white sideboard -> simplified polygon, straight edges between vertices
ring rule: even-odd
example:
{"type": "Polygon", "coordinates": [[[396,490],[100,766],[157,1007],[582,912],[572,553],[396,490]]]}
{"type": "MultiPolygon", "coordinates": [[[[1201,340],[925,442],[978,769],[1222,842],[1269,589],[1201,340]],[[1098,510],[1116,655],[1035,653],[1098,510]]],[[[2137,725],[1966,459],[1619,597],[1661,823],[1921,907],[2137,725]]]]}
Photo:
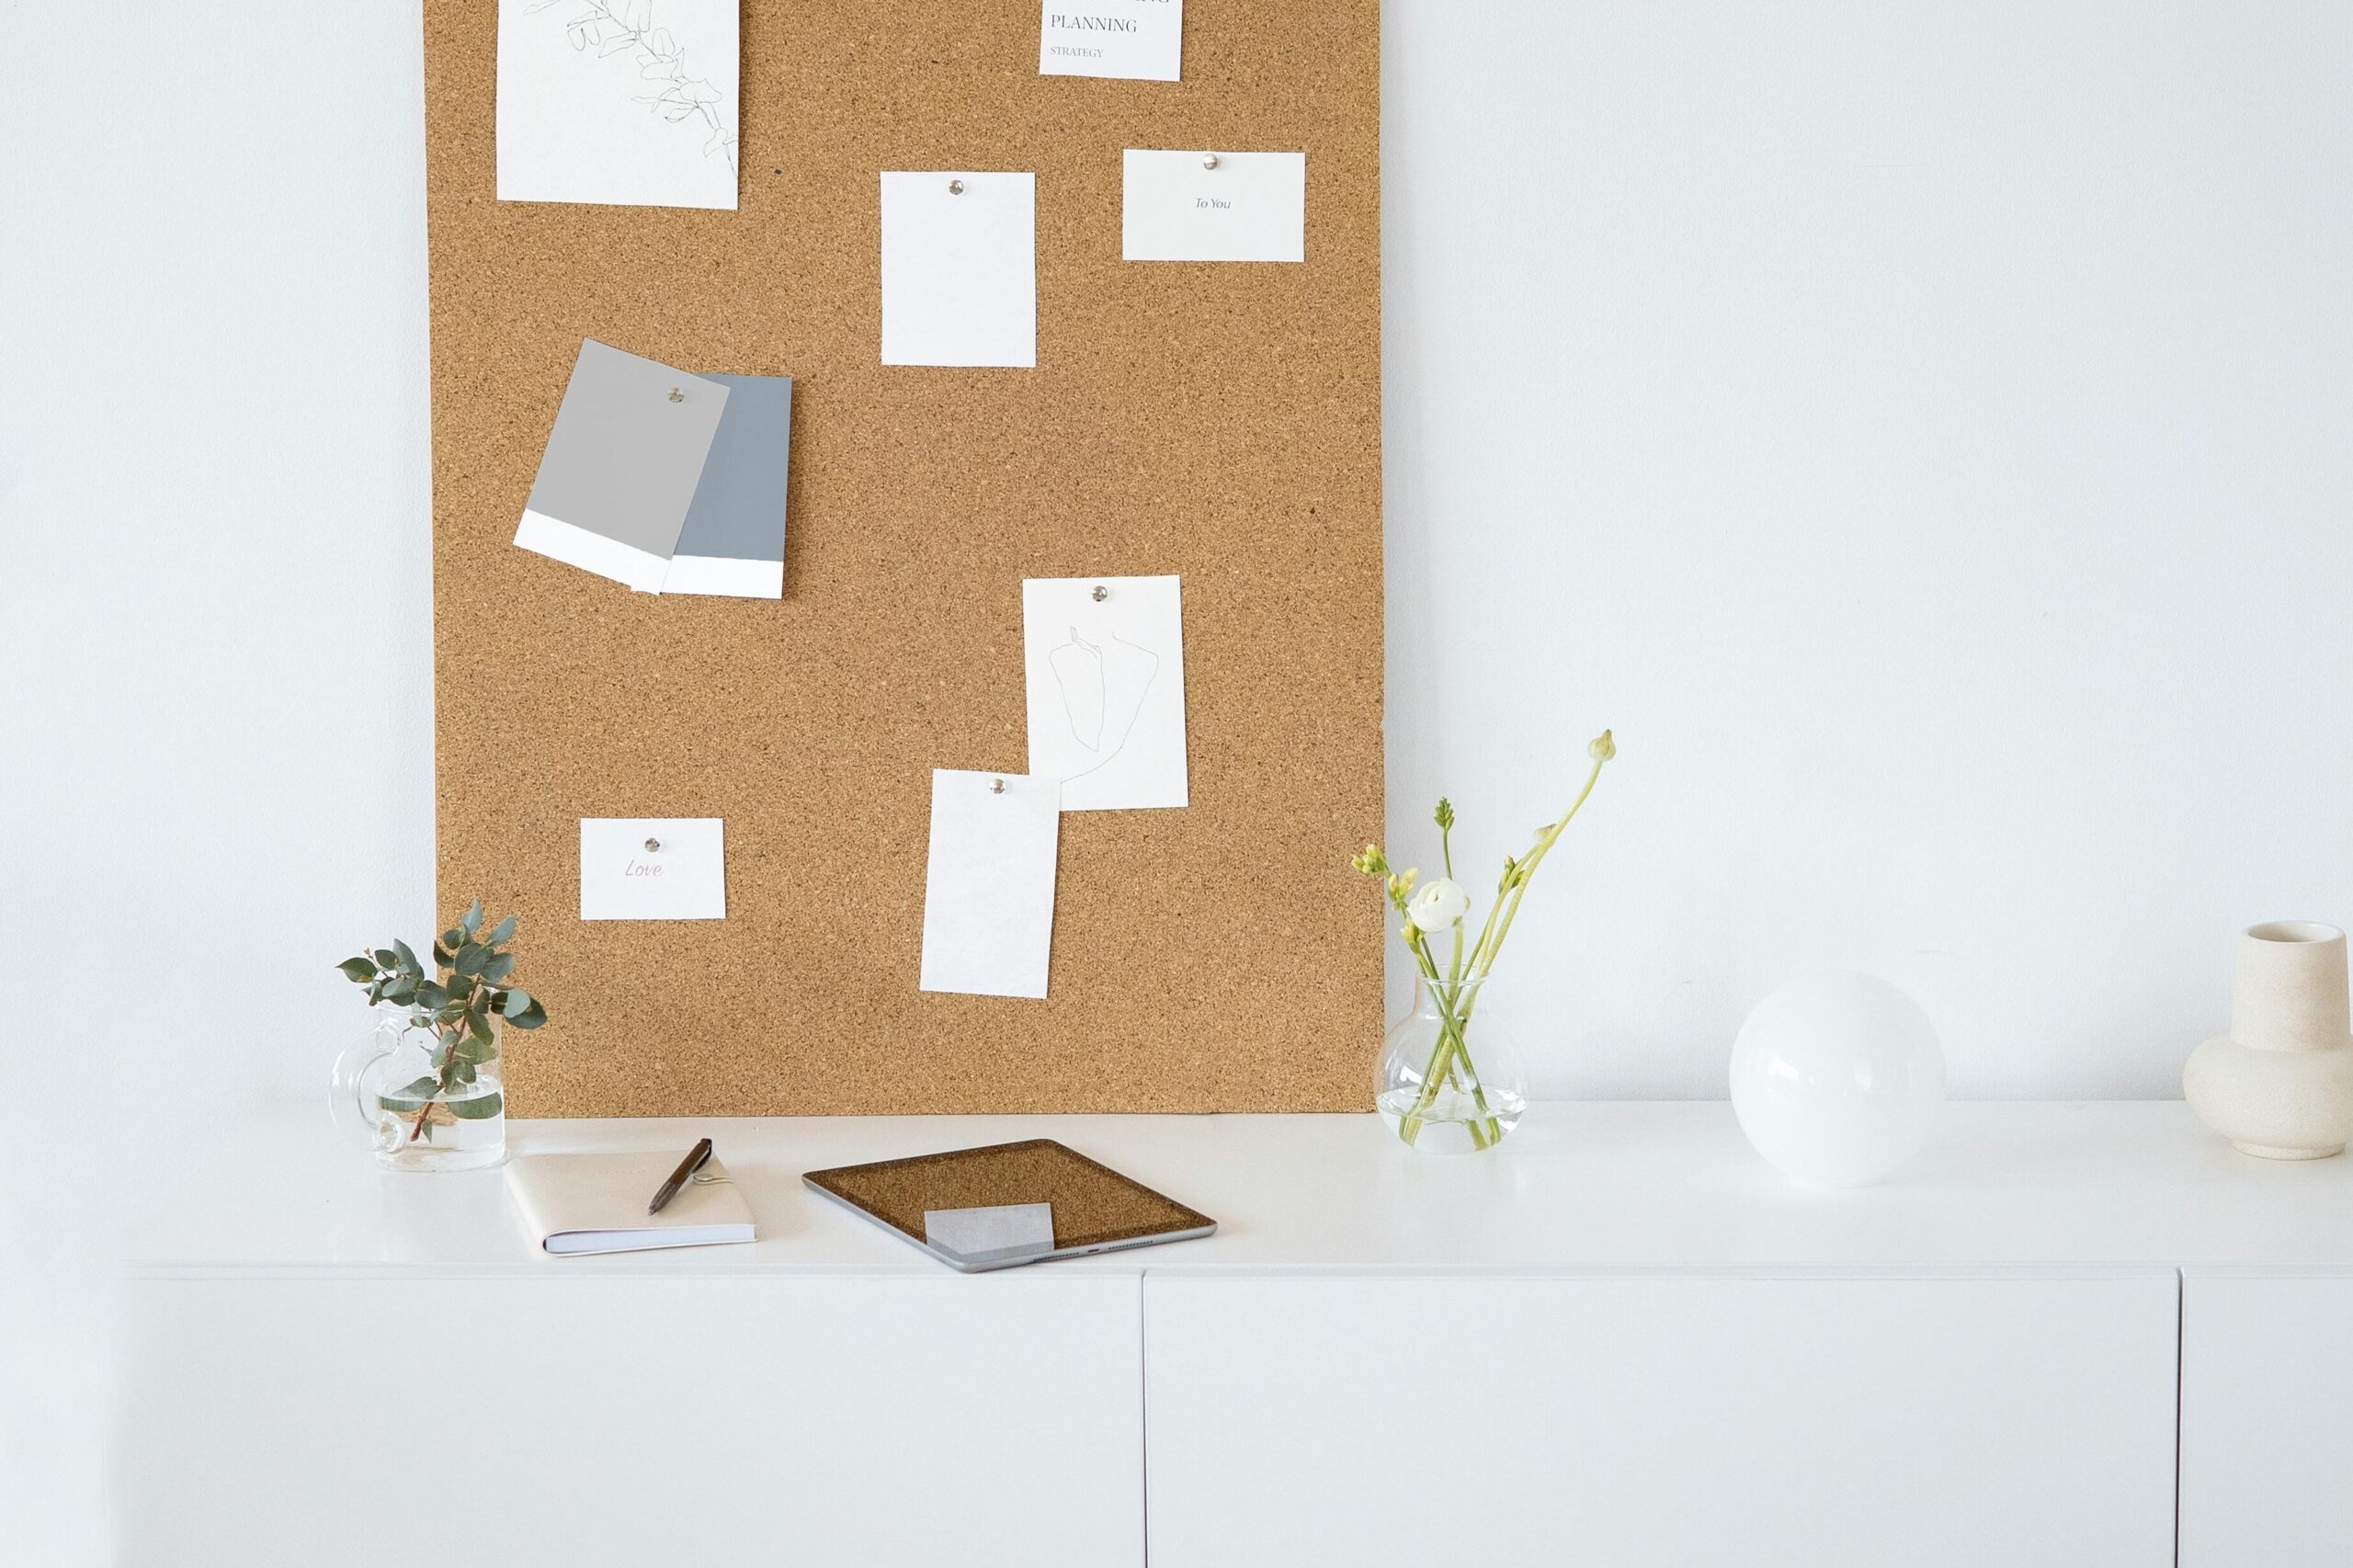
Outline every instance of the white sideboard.
{"type": "Polygon", "coordinates": [[[868,1119],[518,1123],[517,1149],[675,1148],[712,1134],[760,1221],[754,1245],[562,1261],[534,1252],[495,1174],[385,1176],[305,1121],[273,1126],[191,1170],[122,1234],[111,1483],[118,1558],[130,1565],[726,1562],[1200,1568],[1429,1559],[1514,1563],[2165,1566],[2209,1567],[2353,1562],[2353,1508],[2340,1494],[2336,1417],[2353,1400],[2353,1165],[2256,1163],[2203,1133],[2179,1104],[1952,1106],[1932,1149],[1883,1187],[1842,1194],[1796,1189],[1749,1153],[1723,1104],[1541,1105],[1497,1156],[1417,1157],[1361,1117],[868,1119]],[[803,1169],[1038,1134],[1057,1137],[1219,1218],[1214,1239],[967,1278],[801,1189],[803,1169]]]}

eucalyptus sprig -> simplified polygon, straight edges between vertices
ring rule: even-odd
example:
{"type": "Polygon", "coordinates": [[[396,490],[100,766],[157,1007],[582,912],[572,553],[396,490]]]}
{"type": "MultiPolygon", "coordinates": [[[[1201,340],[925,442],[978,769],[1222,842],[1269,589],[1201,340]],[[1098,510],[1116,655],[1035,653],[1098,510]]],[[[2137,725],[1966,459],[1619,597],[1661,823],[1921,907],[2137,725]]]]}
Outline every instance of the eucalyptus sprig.
{"type": "Polygon", "coordinates": [[[429,976],[415,951],[404,940],[347,960],[336,966],[346,977],[366,988],[368,1002],[408,1007],[420,1021],[429,1021],[436,1041],[430,1055],[434,1073],[379,1097],[384,1108],[398,1113],[417,1112],[409,1138],[430,1140],[430,1116],[437,1104],[460,1119],[486,1119],[503,1110],[503,1096],[494,1094],[458,1101],[447,1098],[453,1090],[472,1085],[497,1050],[491,1019],[496,1017],[519,1029],[537,1028],[548,1020],[543,1005],[521,988],[505,985],[517,961],[507,947],[516,933],[517,918],[510,915],[483,934],[483,909],[479,900],[431,946],[436,974],[429,976]]]}

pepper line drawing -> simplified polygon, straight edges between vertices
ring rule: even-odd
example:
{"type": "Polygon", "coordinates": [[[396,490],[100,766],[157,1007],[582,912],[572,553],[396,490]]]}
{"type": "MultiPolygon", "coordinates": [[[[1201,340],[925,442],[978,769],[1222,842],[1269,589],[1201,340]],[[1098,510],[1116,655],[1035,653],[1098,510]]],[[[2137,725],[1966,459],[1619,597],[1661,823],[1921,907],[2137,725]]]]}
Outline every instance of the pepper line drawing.
{"type": "Polygon", "coordinates": [[[1067,641],[1048,652],[1047,664],[1055,679],[1074,739],[1096,759],[1091,767],[1065,777],[1064,783],[1099,771],[1121,755],[1157,678],[1162,659],[1154,651],[1110,632],[1099,642],[1088,642],[1073,625],[1067,641]]]}
{"type": "MultiPolygon", "coordinates": [[[[732,170],[735,165],[735,136],[722,122],[720,111],[721,92],[708,80],[688,74],[685,50],[667,28],[654,26],[654,0],[569,0],[583,8],[564,24],[573,50],[585,53],[593,49],[599,59],[633,50],[642,79],[658,89],[631,98],[672,125],[697,119],[709,129],[701,152],[707,157],[716,151],[723,155],[732,170]]],[[[568,0],[531,0],[523,14],[537,15],[568,0]]]]}

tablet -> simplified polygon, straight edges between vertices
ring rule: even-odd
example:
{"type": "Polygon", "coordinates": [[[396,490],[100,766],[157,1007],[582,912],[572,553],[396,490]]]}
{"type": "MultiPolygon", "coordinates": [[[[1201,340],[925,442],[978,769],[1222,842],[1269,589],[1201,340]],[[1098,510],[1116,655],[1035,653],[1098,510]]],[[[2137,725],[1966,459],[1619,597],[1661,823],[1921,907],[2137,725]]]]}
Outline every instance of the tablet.
{"type": "Polygon", "coordinates": [[[1052,1140],[1040,1139],[806,1173],[805,1185],[898,1235],[961,1271],[969,1272],[1209,1236],[1216,1221],[1052,1140]]]}

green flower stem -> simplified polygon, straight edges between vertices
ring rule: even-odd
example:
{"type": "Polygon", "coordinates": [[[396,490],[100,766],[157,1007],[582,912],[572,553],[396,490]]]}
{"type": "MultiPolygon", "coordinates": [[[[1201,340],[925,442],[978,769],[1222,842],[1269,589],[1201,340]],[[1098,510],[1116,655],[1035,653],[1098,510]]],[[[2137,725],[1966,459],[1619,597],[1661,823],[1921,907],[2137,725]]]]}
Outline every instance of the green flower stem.
{"type": "Polygon", "coordinates": [[[1407,940],[1441,1020],[1440,1036],[1424,1070],[1422,1086],[1412,1108],[1400,1122],[1400,1138],[1410,1145],[1416,1142],[1425,1118],[1443,1085],[1454,1076],[1456,1061],[1472,1085],[1472,1097],[1481,1114],[1479,1120],[1465,1123],[1476,1147],[1483,1149],[1501,1136],[1466,1044],[1467,1008],[1458,1015],[1455,1002],[1456,983],[1438,980],[1434,956],[1429,951],[1426,935],[1409,926],[1414,934],[1407,940]]]}
{"type": "Polygon", "coordinates": [[[1491,909],[1488,924],[1492,936],[1483,931],[1479,944],[1473,948],[1472,977],[1483,980],[1489,973],[1510,928],[1533,872],[1557,841],[1590,795],[1604,764],[1604,758],[1595,757],[1586,783],[1565,814],[1544,834],[1527,859],[1519,863],[1514,871],[1512,895],[1506,910],[1499,898],[1496,909],[1491,909]],[[1496,910],[1503,910],[1500,926],[1495,926],[1496,910]]]}

